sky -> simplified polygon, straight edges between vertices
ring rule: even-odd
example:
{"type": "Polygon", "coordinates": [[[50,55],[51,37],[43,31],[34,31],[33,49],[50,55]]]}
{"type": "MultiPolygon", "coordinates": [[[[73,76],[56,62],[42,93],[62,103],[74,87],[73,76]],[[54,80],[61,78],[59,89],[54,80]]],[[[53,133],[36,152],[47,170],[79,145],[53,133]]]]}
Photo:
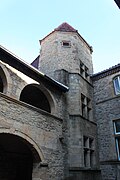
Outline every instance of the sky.
{"type": "Polygon", "coordinates": [[[53,0],[0,0],[0,44],[25,61],[30,63],[38,56],[40,51],[40,47],[39,40],[43,38],[57,27],[64,22],[66,22],[78,30],[79,34],[93,47],[93,52],[92,57],[93,61],[94,73],[99,72],[120,63],[120,11],[116,4],[115,4],[114,0],[59,0],[61,1],[53,0]]]}

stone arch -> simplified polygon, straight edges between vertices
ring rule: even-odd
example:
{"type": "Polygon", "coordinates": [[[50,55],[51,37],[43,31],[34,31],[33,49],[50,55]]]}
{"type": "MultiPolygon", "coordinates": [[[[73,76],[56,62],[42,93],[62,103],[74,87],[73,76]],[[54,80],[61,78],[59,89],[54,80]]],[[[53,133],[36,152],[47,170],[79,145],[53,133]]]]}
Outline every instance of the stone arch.
{"type": "Polygon", "coordinates": [[[54,103],[55,105],[53,98],[51,94],[45,87],[40,84],[30,84],[26,86],[25,86],[22,91],[20,95],[20,100],[34,106],[43,110],[50,113],[53,113],[55,108],[54,103]]]}
{"type": "Polygon", "coordinates": [[[33,154],[34,156],[34,160],[38,163],[43,162],[44,164],[45,160],[44,156],[41,150],[34,140],[24,133],[21,132],[13,129],[14,130],[10,129],[6,129],[2,128],[1,130],[0,128],[0,134],[10,134],[18,137],[21,138],[21,139],[29,148],[33,154]]]}
{"type": "Polygon", "coordinates": [[[10,75],[6,67],[2,64],[0,64],[0,92],[2,92],[8,95],[10,94],[11,89],[12,81],[10,77],[10,75]]]}
{"type": "Polygon", "coordinates": [[[33,169],[35,168],[36,164],[38,165],[41,163],[45,163],[43,155],[41,151],[35,142],[29,137],[27,135],[17,131],[8,129],[1,129],[0,132],[0,157],[1,161],[0,166],[0,178],[6,179],[19,180],[32,180],[33,172],[34,172],[33,169]]]}

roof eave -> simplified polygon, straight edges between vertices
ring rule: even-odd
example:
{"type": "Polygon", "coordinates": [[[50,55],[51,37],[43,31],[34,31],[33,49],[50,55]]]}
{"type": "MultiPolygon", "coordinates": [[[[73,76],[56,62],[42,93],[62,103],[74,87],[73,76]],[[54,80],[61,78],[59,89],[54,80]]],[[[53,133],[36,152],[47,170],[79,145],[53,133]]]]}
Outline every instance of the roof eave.
{"type": "Polygon", "coordinates": [[[111,75],[120,71],[120,64],[116,65],[110,68],[95,74],[94,74],[91,76],[92,80],[97,80],[105,77],[111,75]]]}
{"type": "Polygon", "coordinates": [[[23,60],[12,53],[2,46],[0,46],[0,60],[8,64],[14,68],[28,76],[36,81],[40,83],[42,81],[47,82],[47,83],[52,85],[56,88],[60,90],[61,91],[66,92],[70,89],[68,87],[62,84],[61,84],[53,79],[51,79],[51,78],[47,76],[43,73],[38,70],[31,65],[27,63],[23,60]]]}
{"type": "Polygon", "coordinates": [[[53,31],[43,38],[44,39],[39,40],[40,44],[41,46],[41,44],[45,39],[51,35],[56,32],[63,32],[67,33],[71,32],[72,33],[76,33],[83,42],[83,43],[87,44],[85,45],[89,48],[91,55],[93,51],[93,47],[89,45],[85,39],[79,34],[77,30],[75,31],[65,31],[55,30],[53,31]]]}

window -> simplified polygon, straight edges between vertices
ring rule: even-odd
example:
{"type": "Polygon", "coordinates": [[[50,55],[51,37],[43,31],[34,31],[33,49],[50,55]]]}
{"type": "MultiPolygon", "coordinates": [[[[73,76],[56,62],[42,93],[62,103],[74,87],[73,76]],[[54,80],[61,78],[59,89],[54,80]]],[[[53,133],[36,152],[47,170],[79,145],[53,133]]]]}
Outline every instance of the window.
{"type": "Polygon", "coordinates": [[[85,78],[88,78],[89,74],[88,73],[88,69],[85,65],[85,78]]]}
{"type": "Polygon", "coordinates": [[[62,41],[62,46],[65,47],[71,47],[71,45],[70,41],[62,41]]]}
{"type": "Polygon", "coordinates": [[[80,74],[86,79],[88,79],[89,75],[89,68],[88,70],[87,65],[86,67],[82,61],[80,61],[80,74]]]}
{"type": "Polygon", "coordinates": [[[119,162],[120,160],[120,120],[116,120],[118,121],[114,121],[114,128],[115,138],[116,146],[118,158],[119,162]]]}
{"type": "Polygon", "coordinates": [[[81,96],[81,103],[82,115],[84,117],[86,117],[86,111],[85,113],[86,109],[85,106],[86,108],[85,97],[82,93],[81,96]]]}
{"type": "Polygon", "coordinates": [[[114,123],[115,134],[120,134],[120,120],[116,121],[114,123]]]}
{"type": "Polygon", "coordinates": [[[89,98],[85,96],[81,93],[81,112],[83,117],[89,119],[90,119],[91,115],[90,116],[91,112],[91,100],[89,98]]]}
{"type": "Polygon", "coordinates": [[[114,81],[114,85],[115,93],[116,95],[120,94],[120,76],[116,76],[118,77],[114,78],[113,83],[114,81]]]}
{"type": "Polygon", "coordinates": [[[83,65],[82,61],[80,61],[80,73],[83,77],[84,69],[84,63],[83,65]]]}
{"type": "Polygon", "coordinates": [[[88,138],[90,137],[83,136],[83,143],[84,157],[84,167],[92,167],[94,164],[94,139],[92,138],[88,138]]]}
{"type": "Polygon", "coordinates": [[[87,119],[90,119],[91,106],[91,100],[88,98],[86,98],[87,110],[87,119]]]}

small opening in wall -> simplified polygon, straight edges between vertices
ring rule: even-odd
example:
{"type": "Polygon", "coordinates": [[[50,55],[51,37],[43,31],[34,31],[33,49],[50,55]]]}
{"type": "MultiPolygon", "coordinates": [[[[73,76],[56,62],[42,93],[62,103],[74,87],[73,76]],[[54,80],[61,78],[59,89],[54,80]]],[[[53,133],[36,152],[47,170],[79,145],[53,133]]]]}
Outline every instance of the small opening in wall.
{"type": "Polygon", "coordinates": [[[62,46],[66,47],[70,47],[71,45],[69,41],[63,41],[62,44],[62,46]]]}

